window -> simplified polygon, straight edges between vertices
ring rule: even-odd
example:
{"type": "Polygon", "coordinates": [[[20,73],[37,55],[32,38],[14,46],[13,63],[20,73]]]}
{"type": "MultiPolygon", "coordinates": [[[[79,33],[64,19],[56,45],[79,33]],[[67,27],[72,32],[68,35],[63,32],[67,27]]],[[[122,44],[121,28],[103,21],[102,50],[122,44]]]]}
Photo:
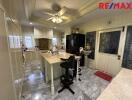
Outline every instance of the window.
{"type": "Polygon", "coordinates": [[[120,31],[114,31],[110,32],[105,32],[100,34],[100,39],[99,52],[107,53],[112,54],[117,54],[118,52],[119,43],[120,37],[120,31]]]}
{"type": "Polygon", "coordinates": [[[32,48],[33,46],[32,40],[32,36],[25,36],[24,39],[25,47],[28,48],[32,48]]]}
{"type": "Polygon", "coordinates": [[[95,49],[96,35],[96,31],[92,31],[94,32],[88,32],[86,35],[86,46],[90,48],[91,52],[88,56],[88,58],[93,59],[95,58],[95,49]]]}
{"type": "Polygon", "coordinates": [[[16,48],[20,48],[21,47],[20,42],[20,37],[18,36],[14,36],[14,45],[15,43],[14,47],[16,48]]]}
{"type": "Polygon", "coordinates": [[[20,40],[20,36],[14,36],[10,35],[9,38],[10,48],[21,48],[20,40]]]}
{"type": "Polygon", "coordinates": [[[52,43],[53,45],[57,45],[57,38],[52,38],[52,43]]]}
{"type": "Polygon", "coordinates": [[[13,36],[10,35],[9,38],[10,48],[14,48],[14,45],[13,36]]]}

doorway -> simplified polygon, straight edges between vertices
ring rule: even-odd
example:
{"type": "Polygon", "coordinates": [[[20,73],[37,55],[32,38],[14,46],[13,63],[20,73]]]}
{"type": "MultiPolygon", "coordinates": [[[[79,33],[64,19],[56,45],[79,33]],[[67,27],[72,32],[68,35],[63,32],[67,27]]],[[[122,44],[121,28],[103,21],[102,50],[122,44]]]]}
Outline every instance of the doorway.
{"type": "Polygon", "coordinates": [[[122,66],[125,68],[132,69],[132,26],[128,26],[127,31],[126,39],[124,51],[123,59],[122,66]]]}
{"type": "Polygon", "coordinates": [[[106,72],[113,76],[114,76],[120,71],[122,62],[122,58],[123,52],[122,54],[122,49],[124,45],[121,44],[125,42],[123,38],[124,38],[124,31],[122,31],[122,28],[120,28],[118,29],[108,30],[104,31],[100,31],[99,34],[98,38],[98,42],[97,59],[96,64],[97,68],[106,72]]]}

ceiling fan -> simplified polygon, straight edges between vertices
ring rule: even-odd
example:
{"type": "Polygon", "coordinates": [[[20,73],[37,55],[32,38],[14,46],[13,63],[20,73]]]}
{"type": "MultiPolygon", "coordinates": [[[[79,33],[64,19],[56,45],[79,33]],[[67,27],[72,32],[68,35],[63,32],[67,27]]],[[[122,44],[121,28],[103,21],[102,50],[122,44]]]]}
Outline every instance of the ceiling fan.
{"type": "Polygon", "coordinates": [[[54,23],[58,23],[56,24],[61,23],[65,20],[67,20],[70,19],[66,16],[63,15],[68,11],[68,8],[64,7],[61,8],[61,6],[59,4],[55,3],[52,4],[52,9],[55,13],[54,14],[49,12],[43,12],[46,14],[50,16],[52,16],[46,20],[50,20],[54,23]]]}
{"type": "Polygon", "coordinates": [[[74,15],[77,14],[77,10],[75,9],[68,8],[64,6],[65,7],[61,7],[58,3],[54,2],[51,6],[51,9],[42,9],[38,11],[36,11],[36,14],[34,13],[36,15],[39,17],[43,17],[41,16],[45,17],[46,14],[47,16],[48,14],[49,18],[45,20],[50,21],[52,21],[54,23],[58,23],[56,24],[61,23],[62,23],[62,22],[67,20],[71,18],[70,17],[74,14],[74,15]]]}

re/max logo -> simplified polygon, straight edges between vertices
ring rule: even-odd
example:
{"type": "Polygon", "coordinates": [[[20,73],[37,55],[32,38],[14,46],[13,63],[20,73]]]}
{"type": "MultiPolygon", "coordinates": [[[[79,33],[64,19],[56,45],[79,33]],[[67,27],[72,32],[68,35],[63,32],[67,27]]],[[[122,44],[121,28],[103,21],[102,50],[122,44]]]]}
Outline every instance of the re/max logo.
{"type": "Polygon", "coordinates": [[[102,2],[100,1],[98,6],[100,10],[101,9],[120,9],[123,10],[121,9],[130,10],[131,9],[132,11],[132,2],[102,2]]]}

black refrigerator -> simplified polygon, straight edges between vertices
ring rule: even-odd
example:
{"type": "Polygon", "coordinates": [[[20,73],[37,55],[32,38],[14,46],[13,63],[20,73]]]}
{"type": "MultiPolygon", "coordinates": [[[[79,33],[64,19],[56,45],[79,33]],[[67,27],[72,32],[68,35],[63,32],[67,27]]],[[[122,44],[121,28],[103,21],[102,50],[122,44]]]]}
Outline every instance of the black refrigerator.
{"type": "MultiPolygon", "coordinates": [[[[77,33],[79,34],[75,34],[67,35],[66,38],[66,52],[69,53],[77,55],[81,55],[80,54],[79,50],[81,46],[82,47],[84,48],[85,46],[85,36],[86,35],[82,34],[77,33]]],[[[83,55],[81,60],[80,65],[83,66],[84,64],[84,57],[83,56],[85,55],[83,55]]]]}

